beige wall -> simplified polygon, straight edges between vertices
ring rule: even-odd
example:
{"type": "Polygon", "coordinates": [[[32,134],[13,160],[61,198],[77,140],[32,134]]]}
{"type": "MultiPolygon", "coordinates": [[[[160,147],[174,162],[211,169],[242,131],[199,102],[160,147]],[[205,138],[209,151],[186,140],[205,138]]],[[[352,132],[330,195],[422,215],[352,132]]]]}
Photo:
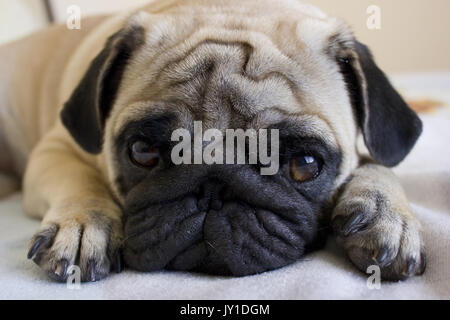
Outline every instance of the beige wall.
{"type": "Polygon", "coordinates": [[[71,5],[78,5],[83,13],[87,15],[100,14],[111,13],[119,11],[125,8],[137,7],[145,4],[149,2],[149,0],[50,0],[51,3],[55,12],[55,16],[58,21],[65,21],[67,8],[71,5]]]}
{"type": "Polygon", "coordinates": [[[325,10],[330,14],[343,18],[350,23],[359,39],[370,46],[380,64],[389,72],[416,71],[432,71],[445,69],[450,71],[450,0],[309,0],[313,3],[325,10]],[[369,30],[366,25],[367,17],[366,11],[369,5],[378,5],[381,9],[381,30],[369,30]]]}
{"type": "MultiPolygon", "coordinates": [[[[371,47],[380,65],[389,73],[396,73],[408,71],[427,71],[450,70],[450,0],[309,0],[309,2],[318,6],[330,14],[343,18],[352,26],[358,38],[371,47]],[[368,15],[366,11],[369,5],[378,5],[381,10],[381,30],[369,30],[366,25],[368,15]]],[[[1,29],[0,40],[14,38],[42,25],[42,10],[39,6],[40,0],[0,0],[0,25],[1,29]],[[18,7],[27,8],[23,10],[18,7]]],[[[67,16],[67,7],[73,4],[80,6],[83,15],[115,12],[124,8],[143,4],[147,0],[52,0],[57,20],[64,22],[67,16]]]]}
{"type": "Polygon", "coordinates": [[[11,41],[26,35],[34,31],[47,25],[47,17],[43,6],[41,0],[0,0],[0,44],[11,41]]]}

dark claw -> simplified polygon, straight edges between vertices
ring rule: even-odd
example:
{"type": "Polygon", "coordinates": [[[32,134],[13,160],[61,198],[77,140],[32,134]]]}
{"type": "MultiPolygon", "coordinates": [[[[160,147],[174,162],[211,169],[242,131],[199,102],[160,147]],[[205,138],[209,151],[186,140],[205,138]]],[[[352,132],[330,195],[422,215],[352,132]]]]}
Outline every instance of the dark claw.
{"type": "Polygon", "coordinates": [[[93,261],[92,260],[89,264],[89,280],[90,282],[94,282],[96,281],[95,268],[95,262],[93,261]]]}
{"type": "Polygon", "coordinates": [[[413,272],[416,265],[416,261],[413,259],[412,258],[409,262],[407,271],[408,275],[411,275],[413,272]]]}
{"type": "Polygon", "coordinates": [[[62,279],[66,279],[67,275],[68,268],[69,266],[69,262],[65,259],[64,259],[60,261],[60,266],[61,266],[60,270],[55,270],[55,274],[60,278],[62,279]]]}
{"type": "Polygon", "coordinates": [[[364,215],[364,214],[360,212],[357,212],[352,215],[344,225],[341,230],[341,232],[345,238],[361,230],[365,225],[363,221],[364,215]]]}
{"type": "Polygon", "coordinates": [[[421,263],[418,275],[423,275],[426,269],[427,263],[426,255],[423,253],[421,253],[421,263]]]}
{"type": "Polygon", "coordinates": [[[374,262],[378,264],[379,265],[383,265],[386,260],[388,257],[390,251],[388,247],[384,246],[386,247],[383,247],[379,250],[374,252],[374,254],[372,258],[374,262]]]}
{"type": "Polygon", "coordinates": [[[45,238],[41,236],[39,237],[38,237],[33,245],[30,249],[27,255],[28,260],[29,259],[32,259],[40,248],[44,242],[45,238]]]}
{"type": "Polygon", "coordinates": [[[410,259],[407,264],[404,268],[402,272],[402,276],[403,275],[407,277],[411,276],[414,270],[415,264],[416,266],[416,261],[414,259],[410,259]]]}
{"type": "Polygon", "coordinates": [[[121,273],[123,269],[122,258],[122,256],[119,252],[116,256],[116,258],[115,269],[116,273],[121,273]]]}

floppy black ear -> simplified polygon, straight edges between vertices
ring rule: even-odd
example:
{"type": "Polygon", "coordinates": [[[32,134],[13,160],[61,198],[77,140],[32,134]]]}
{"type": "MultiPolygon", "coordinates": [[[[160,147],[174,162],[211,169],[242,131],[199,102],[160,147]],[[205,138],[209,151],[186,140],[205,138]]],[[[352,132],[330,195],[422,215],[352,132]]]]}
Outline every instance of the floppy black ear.
{"type": "Polygon", "coordinates": [[[143,36],[144,32],[142,27],[134,26],[128,26],[123,29],[109,38],[104,48],[91,63],[87,71],[70,98],[66,103],[63,108],[60,115],[63,123],[77,143],[86,151],[95,154],[100,153],[102,149],[104,125],[116,96],[117,91],[128,60],[133,52],[140,44],[143,40],[143,36]]]}
{"type": "Polygon", "coordinates": [[[392,167],[400,163],[411,151],[422,132],[422,122],[414,111],[410,108],[391,84],[384,73],[377,66],[369,49],[364,45],[356,41],[355,44],[353,57],[340,58],[342,69],[357,113],[359,124],[362,130],[367,148],[374,159],[385,166],[392,167]]]}

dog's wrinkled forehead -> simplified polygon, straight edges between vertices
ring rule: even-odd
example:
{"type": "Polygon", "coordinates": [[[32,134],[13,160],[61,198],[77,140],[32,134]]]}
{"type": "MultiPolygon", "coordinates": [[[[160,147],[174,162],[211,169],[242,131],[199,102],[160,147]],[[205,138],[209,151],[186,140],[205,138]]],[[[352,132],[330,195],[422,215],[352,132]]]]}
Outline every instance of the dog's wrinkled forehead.
{"type": "Polygon", "coordinates": [[[127,122],[136,120],[149,112],[177,111],[188,118],[203,120],[206,126],[220,129],[237,126],[254,126],[257,121],[263,128],[286,118],[302,115],[327,123],[329,134],[339,135],[336,129],[331,127],[334,121],[327,121],[333,117],[343,117],[337,121],[353,121],[351,108],[342,78],[334,58],[330,56],[331,39],[337,35],[345,41],[345,37],[351,37],[337,20],[307,15],[290,18],[273,16],[267,17],[241,17],[227,14],[198,16],[194,19],[183,19],[178,16],[156,16],[141,13],[133,22],[145,26],[145,43],[136,51],[124,75],[113,113],[116,134],[127,122]]]}

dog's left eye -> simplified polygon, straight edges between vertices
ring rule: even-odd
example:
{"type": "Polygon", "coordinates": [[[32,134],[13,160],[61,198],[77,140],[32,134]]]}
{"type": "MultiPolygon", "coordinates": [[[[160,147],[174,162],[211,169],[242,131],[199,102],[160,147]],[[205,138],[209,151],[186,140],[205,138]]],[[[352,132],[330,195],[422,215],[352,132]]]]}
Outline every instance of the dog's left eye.
{"type": "Polygon", "coordinates": [[[155,167],[159,163],[160,155],[158,148],[153,147],[148,143],[144,141],[135,141],[131,146],[130,155],[133,161],[142,166],[147,167],[155,167]]]}
{"type": "Polygon", "coordinates": [[[290,170],[292,178],[298,182],[305,182],[311,180],[315,178],[320,174],[322,166],[321,161],[312,156],[306,155],[302,155],[291,160],[290,165],[290,170]]]}

